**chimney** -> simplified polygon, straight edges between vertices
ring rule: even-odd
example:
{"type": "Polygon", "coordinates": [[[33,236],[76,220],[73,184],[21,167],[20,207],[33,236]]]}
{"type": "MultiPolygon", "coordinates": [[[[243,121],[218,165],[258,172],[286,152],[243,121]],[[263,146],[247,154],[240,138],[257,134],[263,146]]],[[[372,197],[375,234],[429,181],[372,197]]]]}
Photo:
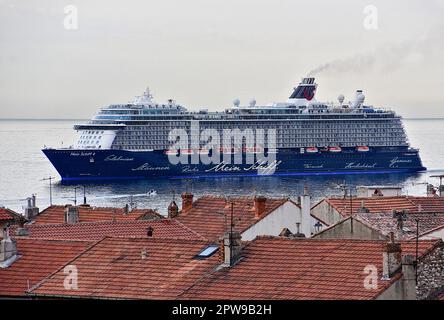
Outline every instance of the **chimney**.
{"type": "Polygon", "coordinates": [[[365,202],[363,199],[361,202],[360,208],[358,209],[358,213],[369,213],[370,211],[369,209],[365,207],[365,202]]]}
{"type": "Polygon", "coordinates": [[[36,197],[34,193],[32,196],[27,198],[27,206],[26,206],[24,215],[27,220],[30,220],[39,214],[39,209],[40,208],[36,207],[36,197]]]}
{"type": "Polygon", "coordinates": [[[221,250],[220,250],[222,266],[225,267],[233,266],[239,259],[242,251],[242,245],[241,236],[240,232],[236,231],[226,232],[223,237],[221,243],[221,250]]]}
{"type": "Polygon", "coordinates": [[[254,206],[255,218],[260,218],[260,216],[264,213],[266,208],[266,204],[267,198],[263,196],[256,196],[254,199],[254,206]]]}
{"type": "Polygon", "coordinates": [[[174,200],[169,204],[168,209],[168,218],[172,219],[178,216],[179,214],[179,209],[175,201],[174,200]]]}
{"type": "Polygon", "coordinates": [[[383,249],[383,269],[382,280],[389,280],[392,275],[401,267],[401,244],[394,241],[394,234],[392,231],[389,236],[389,242],[385,243],[383,249]]]}
{"type": "Polygon", "coordinates": [[[427,197],[436,197],[437,195],[435,187],[431,184],[427,184],[427,197]]]}
{"type": "Polygon", "coordinates": [[[9,231],[9,226],[5,226],[3,230],[3,238],[0,242],[0,269],[9,267],[15,260],[17,257],[17,252],[16,241],[10,238],[9,231]]]}
{"type": "Polygon", "coordinates": [[[183,193],[181,197],[182,197],[182,211],[185,212],[191,209],[193,205],[193,194],[191,193],[185,192],[187,193],[183,193]]]}
{"type": "Polygon", "coordinates": [[[311,237],[311,198],[307,187],[304,187],[304,192],[302,196],[300,197],[301,217],[301,233],[305,235],[306,239],[307,238],[311,237]]]}
{"type": "Polygon", "coordinates": [[[79,222],[79,211],[77,206],[73,206],[69,204],[67,205],[65,205],[64,214],[64,222],[68,224],[74,224],[79,222]]]}
{"type": "Polygon", "coordinates": [[[416,273],[415,258],[411,255],[406,255],[402,257],[402,270],[403,276],[402,280],[403,290],[403,300],[417,300],[416,289],[416,273]]]}

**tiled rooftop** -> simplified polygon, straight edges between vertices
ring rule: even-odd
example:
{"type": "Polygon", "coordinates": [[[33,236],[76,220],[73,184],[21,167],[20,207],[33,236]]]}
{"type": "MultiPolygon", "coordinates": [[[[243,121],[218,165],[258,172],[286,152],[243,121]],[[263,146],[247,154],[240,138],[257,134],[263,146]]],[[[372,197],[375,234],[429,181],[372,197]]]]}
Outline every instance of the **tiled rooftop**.
{"type": "MultiPolygon", "coordinates": [[[[391,281],[382,281],[382,248],[386,241],[332,240],[320,240],[316,239],[302,240],[291,240],[280,238],[261,237],[246,245],[243,252],[243,258],[233,267],[216,271],[201,280],[179,298],[198,299],[343,299],[374,299],[391,284],[394,280],[399,278],[399,274],[394,276],[391,281]],[[378,289],[367,289],[363,286],[366,275],[364,268],[369,265],[374,265],[378,271],[378,289]]],[[[421,241],[419,247],[420,255],[433,248],[437,241],[421,241]]],[[[403,253],[415,254],[415,241],[402,243],[403,253]]]]}
{"type": "MultiPolygon", "coordinates": [[[[416,238],[417,226],[416,220],[419,220],[419,235],[422,235],[438,228],[444,228],[444,213],[416,213],[416,214],[407,214],[407,220],[403,221],[403,226],[402,231],[400,234],[402,239],[406,240],[416,238]]],[[[382,234],[387,235],[391,232],[397,233],[397,219],[393,217],[393,213],[360,213],[354,216],[355,218],[372,228],[381,232],[382,234]]]]}
{"type": "Polygon", "coordinates": [[[137,239],[105,238],[70,263],[78,268],[78,290],[66,290],[63,285],[65,275],[62,270],[49,277],[38,286],[32,290],[31,294],[55,296],[69,296],[106,298],[151,299],[173,299],[180,295],[186,289],[215,267],[218,262],[218,256],[217,252],[208,258],[204,259],[195,259],[196,255],[210,243],[203,241],[196,240],[148,239],[137,239]]]}
{"type": "MultiPolygon", "coordinates": [[[[128,221],[141,219],[145,217],[160,218],[160,214],[150,209],[135,209],[124,215],[124,208],[113,208],[91,207],[85,207],[79,206],[79,221],[82,222],[115,221],[128,221]]],[[[35,224],[59,224],[64,223],[64,206],[54,205],[45,209],[37,216],[33,219],[35,224]]]]}
{"type": "Polygon", "coordinates": [[[0,208],[0,222],[6,222],[15,220],[20,217],[19,214],[9,209],[5,208],[0,208]]]}
{"type": "MultiPolygon", "coordinates": [[[[29,237],[36,238],[61,239],[80,240],[99,240],[106,236],[127,237],[147,237],[147,230],[150,226],[153,230],[152,236],[156,238],[196,239],[203,239],[203,237],[176,220],[164,219],[159,219],[155,220],[118,221],[92,222],[70,224],[33,224],[25,226],[28,231],[29,237]]],[[[12,236],[15,233],[11,232],[12,236]]]]}
{"type": "Polygon", "coordinates": [[[0,296],[24,296],[27,289],[31,286],[36,285],[39,281],[53,273],[71,260],[88,247],[92,243],[83,241],[61,241],[49,240],[27,239],[17,239],[17,249],[20,257],[8,267],[4,269],[0,268],[0,296]]]}
{"type": "MultiPolygon", "coordinates": [[[[195,201],[192,208],[185,212],[181,212],[177,219],[184,224],[208,239],[217,239],[227,231],[230,225],[231,213],[231,202],[227,202],[225,198],[212,196],[203,196],[195,201]]],[[[277,199],[267,198],[265,205],[265,211],[259,219],[255,217],[254,206],[254,197],[240,197],[231,199],[234,203],[233,218],[235,225],[234,229],[243,232],[258,221],[280,206],[285,203],[289,199],[277,199]]]]}
{"type": "Polygon", "coordinates": [[[354,215],[362,205],[372,213],[390,212],[394,209],[397,210],[401,210],[405,209],[412,213],[420,211],[423,212],[444,212],[444,197],[420,197],[398,196],[393,197],[368,197],[362,198],[352,197],[352,199],[348,198],[327,198],[326,201],[342,215],[346,217],[350,215],[350,206],[354,215]]]}

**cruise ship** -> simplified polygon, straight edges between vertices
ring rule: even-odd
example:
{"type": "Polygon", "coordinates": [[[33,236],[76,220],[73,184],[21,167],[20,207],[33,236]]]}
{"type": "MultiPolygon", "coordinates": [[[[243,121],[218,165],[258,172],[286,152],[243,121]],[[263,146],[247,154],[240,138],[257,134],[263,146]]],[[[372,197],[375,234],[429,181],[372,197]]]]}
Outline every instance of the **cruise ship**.
{"type": "Polygon", "coordinates": [[[77,143],[67,148],[52,148],[46,147],[42,150],[64,180],[125,179],[140,179],[154,177],[198,177],[260,175],[266,174],[283,175],[310,175],[329,174],[400,173],[422,171],[426,169],[422,164],[418,150],[410,147],[401,117],[392,110],[366,105],[363,90],[357,90],[355,95],[348,103],[341,94],[336,103],[318,102],[315,97],[317,86],[314,78],[303,78],[285,102],[278,102],[260,106],[254,99],[242,106],[237,98],[231,107],[219,112],[211,112],[207,110],[189,111],[172,99],[164,103],[157,103],[148,89],[130,103],[111,105],[101,108],[89,122],[73,126],[79,135],[77,143]],[[233,144],[216,146],[216,141],[222,141],[222,132],[235,129],[241,132],[265,133],[262,140],[233,139],[233,144]],[[177,147],[177,141],[171,138],[172,130],[180,130],[190,135],[189,141],[199,141],[177,147]],[[199,135],[207,130],[220,133],[221,137],[217,139],[199,135]],[[202,155],[222,160],[218,162],[199,161],[202,155]],[[172,161],[173,157],[190,160],[178,162],[172,161]]]}

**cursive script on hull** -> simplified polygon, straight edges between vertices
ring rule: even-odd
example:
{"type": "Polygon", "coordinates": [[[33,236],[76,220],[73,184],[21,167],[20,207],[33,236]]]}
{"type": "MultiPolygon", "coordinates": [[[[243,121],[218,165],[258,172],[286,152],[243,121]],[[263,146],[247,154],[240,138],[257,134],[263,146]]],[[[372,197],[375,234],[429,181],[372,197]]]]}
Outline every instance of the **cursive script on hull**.
{"type": "Polygon", "coordinates": [[[278,167],[283,161],[274,161],[270,163],[266,162],[268,161],[257,162],[247,167],[243,168],[237,165],[227,164],[222,162],[210,168],[205,170],[205,172],[227,172],[225,173],[232,172],[237,173],[244,172],[257,171],[258,174],[267,175],[273,174],[278,167]]]}
{"type": "Polygon", "coordinates": [[[367,164],[369,163],[360,163],[350,162],[352,163],[347,163],[345,167],[343,168],[348,169],[372,169],[376,167],[377,165],[377,163],[367,164]]]}
{"type": "Polygon", "coordinates": [[[122,156],[111,155],[107,157],[103,160],[106,161],[132,161],[135,159],[133,158],[124,157],[122,156]]]}
{"type": "Polygon", "coordinates": [[[400,164],[412,163],[411,162],[413,161],[410,159],[400,159],[397,157],[390,160],[389,168],[398,168],[400,164]]]}
{"type": "Polygon", "coordinates": [[[170,167],[166,166],[160,167],[152,166],[148,163],[144,163],[144,164],[136,168],[130,169],[133,171],[165,171],[170,170],[170,167]]]}

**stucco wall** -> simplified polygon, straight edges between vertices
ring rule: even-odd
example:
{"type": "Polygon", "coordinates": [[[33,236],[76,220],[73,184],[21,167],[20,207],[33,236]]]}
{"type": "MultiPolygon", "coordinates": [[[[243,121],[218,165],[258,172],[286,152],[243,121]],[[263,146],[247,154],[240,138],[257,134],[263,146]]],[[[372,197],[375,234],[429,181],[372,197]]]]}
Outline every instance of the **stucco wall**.
{"type": "Polygon", "coordinates": [[[343,217],[331,206],[324,200],[322,200],[319,204],[311,209],[311,214],[316,217],[323,221],[329,225],[335,224],[336,223],[343,219],[343,217]]]}
{"type": "Polygon", "coordinates": [[[327,239],[349,239],[372,240],[382,240],[387,239],[383,235],[360,222],[354,219],[349,219],[340,223],[333,227],[318,234],[313,236],[314,238],[327,239]]]}
{"type": "Polygon", "coordinates": [[[251,227],[242,233],[242,241],[251,241],[259,235],[265,235],[278,236],[284,228],[288,228],[292,233],[296,233],[297,231],[296,223],[301,222],[301,211],[299,207],[293,203],[288,201],[281,206],[251,227]]]}

